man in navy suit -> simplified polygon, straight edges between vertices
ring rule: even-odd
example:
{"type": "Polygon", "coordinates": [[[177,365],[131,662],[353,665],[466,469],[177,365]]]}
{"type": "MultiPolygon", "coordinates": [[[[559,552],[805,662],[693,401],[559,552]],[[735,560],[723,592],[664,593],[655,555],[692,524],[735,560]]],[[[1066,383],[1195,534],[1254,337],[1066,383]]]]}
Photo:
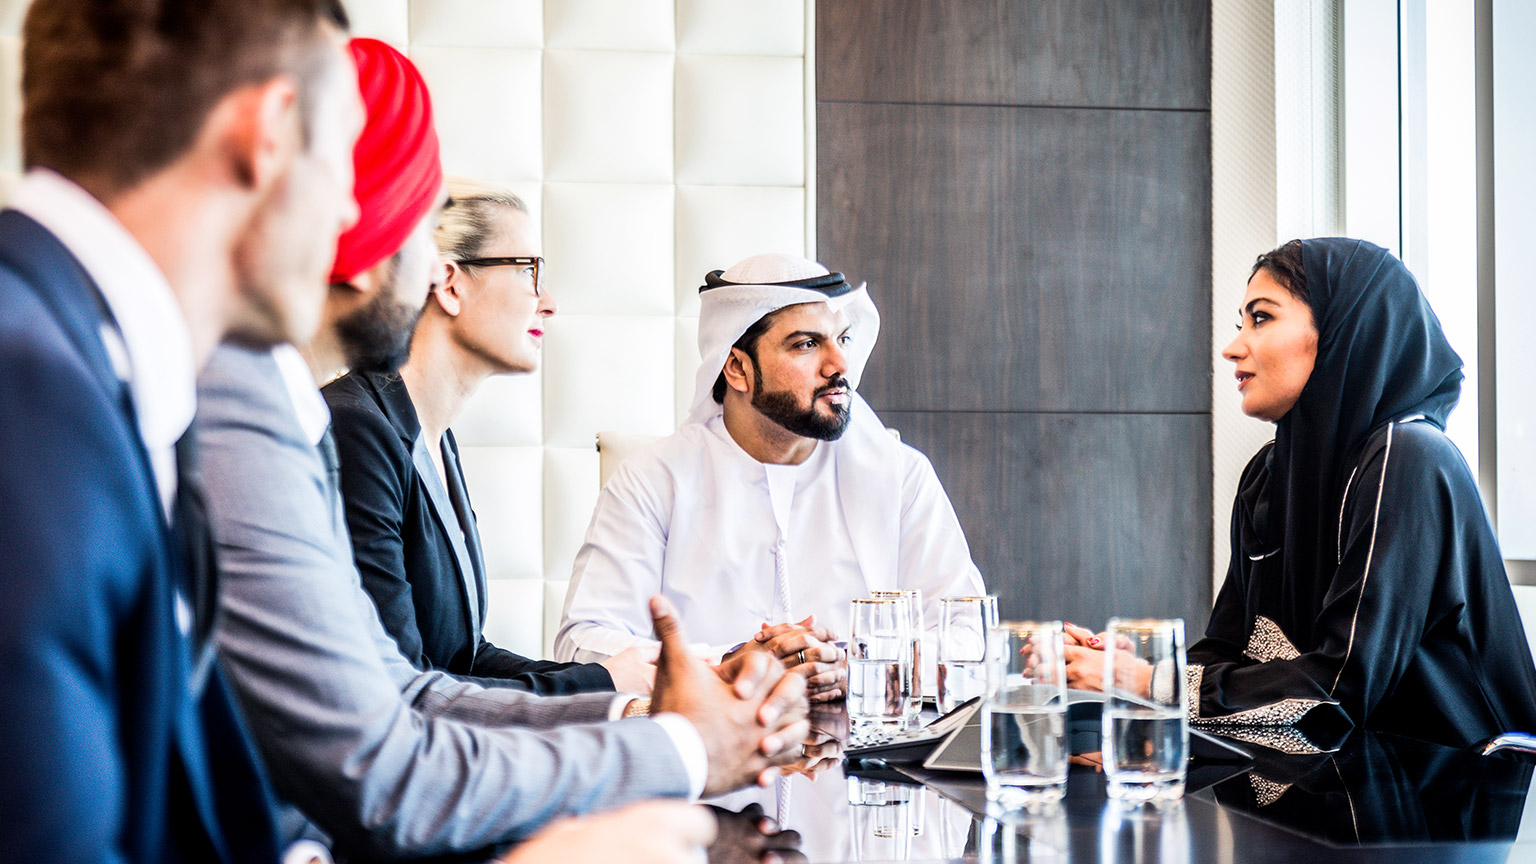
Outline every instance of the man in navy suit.
{"type": "Polygon", "coordinates": [[[192,421],[197,371],[222,339],[259,345],[306,338],[315,329],[335,237],[354,217],[350,152],[362,119],[354,73],[344,49],[345,14],[337,1],[34,0],[24,25],[22,134],[26,174],[0,218],[0,577],[0,859],[98,862],[277,861],[267,789],[211,652],[216,576],[198,487],[192,421]]]}

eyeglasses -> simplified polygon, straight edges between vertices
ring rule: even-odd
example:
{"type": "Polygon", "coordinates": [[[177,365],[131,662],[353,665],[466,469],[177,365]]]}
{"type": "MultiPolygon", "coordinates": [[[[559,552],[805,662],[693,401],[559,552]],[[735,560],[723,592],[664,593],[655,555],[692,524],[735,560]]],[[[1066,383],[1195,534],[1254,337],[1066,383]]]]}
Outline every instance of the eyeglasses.
{"type": "Polygon", "coordinates": [[[455,262],[461,266],[516,266],[531,267],[534,293],[536,297],[542,297],[540,276],[544,268],[544,259],[539,256],[513,256],[511,257],[490,257],[459,260],[455,262]]]}

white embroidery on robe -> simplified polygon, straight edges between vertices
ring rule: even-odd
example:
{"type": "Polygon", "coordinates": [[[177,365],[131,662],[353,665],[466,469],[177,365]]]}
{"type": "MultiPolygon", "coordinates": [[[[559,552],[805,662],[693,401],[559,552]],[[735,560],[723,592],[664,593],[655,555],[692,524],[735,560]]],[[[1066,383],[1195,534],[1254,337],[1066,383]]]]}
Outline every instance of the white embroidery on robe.
{"type": "Polygon", "coordinates": [[[1336,702],[1301,698],[1286,698],[1271,704],[1218,717],[1193,717],[1201,725],[1220,727],[1247,725],[1260,726],[1289,726],[1295,723],[1316,706],[1324,704],[1336,705],[1336,702]]]}
{"type": "Polygon", "coordinates": [[[1250,773],[1248,777],[1255,798],[1256,806],[1265,807],[1276,802],[1293,784],[1284,784],[1250,773]]]}
{"type": "Polygon", "coordinates": [[[1318,747],[1303,734],[1292,727],[1223,728],[1219,735],[1239,742],[1259,746],[1291,755],[1314,755],[1325,753],[1336,752],[1336,749],[1326,749],[1318,747]]]}
{"type": "Polygon", "coordinates": [[[1198,719],[1201,696],[1201,686],[1203,679],[1203,665],[1197,664],[1186,664],[1186,689],[1185,693],[1186,703],[1186,717],[1192,721],[1198,719]]]}
{"type": "Polygon", "coordinates": [[[1300,656],[1299,652],[1274,621],[1264,616],[1257,616],[1247,647],[1243,651],[1243,655],[1262,662],[1278,659],[1283,660],[1293,660],[1300,656]]]}

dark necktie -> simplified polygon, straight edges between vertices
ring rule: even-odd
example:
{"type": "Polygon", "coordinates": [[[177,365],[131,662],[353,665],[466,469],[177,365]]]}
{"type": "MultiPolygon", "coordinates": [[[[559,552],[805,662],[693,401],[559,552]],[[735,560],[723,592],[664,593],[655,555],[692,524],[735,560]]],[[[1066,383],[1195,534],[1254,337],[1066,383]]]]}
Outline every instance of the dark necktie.
{"type": "Polygon", "coordinates": [[[190,638],[193,664],[190,683],[194,693],[200,692],[214,661],[216,646],[213,636],[218,615],[218,590],[216,546],[212,534],[199,468],[194,424],[176,443],[177,487],[172,510],[171,526],[174,550],[179,558],[177,592],[191,612],[190,638]]]}

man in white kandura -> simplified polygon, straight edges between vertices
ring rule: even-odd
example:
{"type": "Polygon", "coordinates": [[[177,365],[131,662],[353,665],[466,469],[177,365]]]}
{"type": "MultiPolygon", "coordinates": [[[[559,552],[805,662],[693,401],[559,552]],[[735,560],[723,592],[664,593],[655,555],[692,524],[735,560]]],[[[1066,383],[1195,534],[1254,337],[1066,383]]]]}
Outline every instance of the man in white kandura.
{"type": "Polygon", "coordinates": [[[879,316],[863,285],[856,288],[815,261],[764,253],[708,275],[700,293],[699,346],[703,359],[690,412],[679,431],[625,460],[602,490],[570,583],[555,649],[559,659],[598,660],[652,640],[646,599],[659,592],[674,601],[691,636],[705,640],[696,650],[713,659],[737,650],[769,649],[810,681],[813,701],[839,698],[846,685],[846,656],[832,642],[848,631],[849,601],[875,590],[921,588],[929,649],[937,626],[937,601],[940,596],[983,593],[983,584],[950,503],[927,458],[890,435],[872,409],[854,392],[879,330],[879,316]]]}

